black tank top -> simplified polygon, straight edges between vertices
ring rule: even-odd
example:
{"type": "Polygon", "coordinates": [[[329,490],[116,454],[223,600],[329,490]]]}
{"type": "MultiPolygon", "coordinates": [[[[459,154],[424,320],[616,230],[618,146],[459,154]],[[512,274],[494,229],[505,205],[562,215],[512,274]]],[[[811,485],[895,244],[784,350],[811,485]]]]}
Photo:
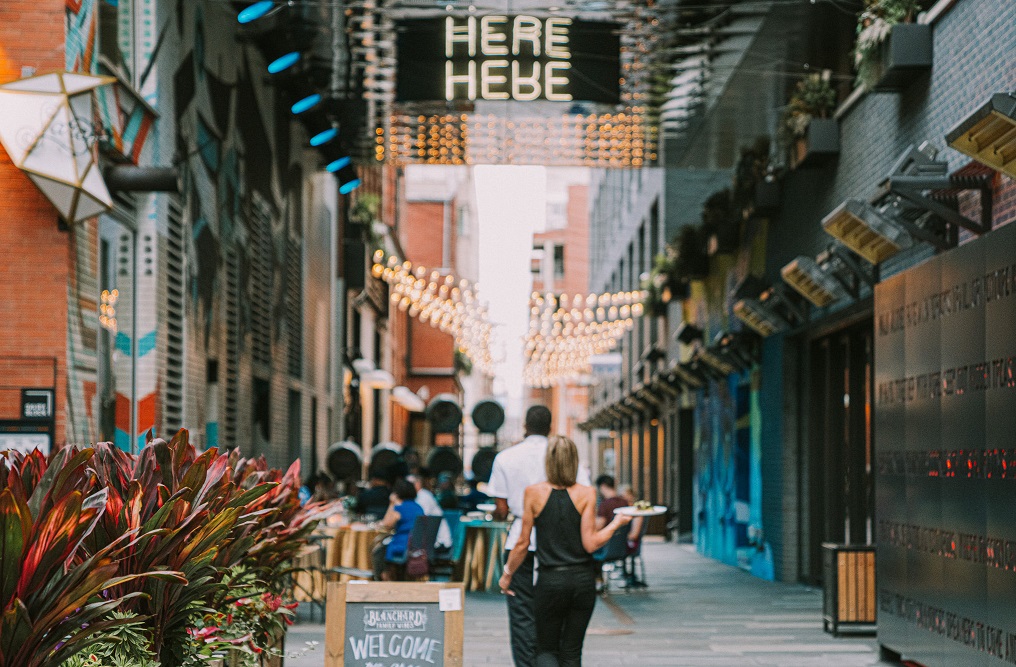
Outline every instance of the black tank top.
{"type": "Polygon", "coordinates": [[[591,562],[591,555],[583,548],[581,536],[581,517],[566,489],[552,489],[544,508],[536,518],[534,524],[537,530],[537,544],[536,557],[541,568],[554,568],[587,564],[591,562]]]}

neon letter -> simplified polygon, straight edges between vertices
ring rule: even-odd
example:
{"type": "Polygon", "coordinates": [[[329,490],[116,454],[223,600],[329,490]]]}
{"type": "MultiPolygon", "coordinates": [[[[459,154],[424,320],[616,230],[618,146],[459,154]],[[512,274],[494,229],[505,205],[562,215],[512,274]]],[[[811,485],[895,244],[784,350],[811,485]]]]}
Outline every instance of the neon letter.
{"type": "Polygon", "coordinates": [[[546,98],[553,101],[569,101],[573,99],[570,92],[555,92],[554,86],[568,86],[570,82],[569,76],[555,76],[553,71],[560,70],[565,72],[571,68],[571,63],[564,61],[547,62],[545,69],[545,76],[546,98]]]}
{"type": "Polygon", "coordinates": [[[509,64],[507,60],[492,60],[482,62],[481,67],[481,97],[486,100],[505,99],[509,99],[509,93],[506,91],[491,91],[491,85],[495,86],[507,83],[507,77],[502,74],[494,74],[490,71],[494,68],[507,68],[509,64]]]}
{"type": "Polygon", "coordinates": [[[455,74],[454,69],[453,62],[449,60],[446,63],[446,100],[451,100],[455,99],[455,86],[465,84],[467,87],[467,94],[466,99],[471,100],[476,100],[476,63],[473,59],[467,62],[467,74],[455,74]]]}
{"type": "Polygon", "coordinates": [[[452,17],[446,17],[446,57],[453,58],[456,43],[466,43],[468,55],[473,58],[476,54],[475,38],[476,32],[476,22],[474,17],[469,16],[465,25],[457,25],[452,17]]]}
{"type": "Polygon", "coordinates": [[[512,96],[515,100],[524,101],[530,101],[539,98],[542,92],[542,87],[540,81],[541,64],[538,62],[534,62],[531,76],[522,76],[520,72],[520,66],[518,61],[512,61],[512,96]],[[527,86],[531,89],[524,93],[521,89],[522,86],[527,86]]]}
{"type": "Polygon", "coordinates": [[[512,54],[518,56],[521,52],[520,47],[522,42],[529,42],[532,47],[533,57],[539,57],[541,53],[542,25],[539,19],[531,16],[525,16],[521,15],[514,18],[512,54]]]}
{"type": "Polygon", "coordinates": [[[545,51],[548,57],[555,58],[566,59],[570,58],[569,41],[569,26],[573,21],[569,18],[554,17],[546,20],[545,45],[545,51]]]}
{"type": "Polygon", "coordinates": [[[484,16],[481,20],[480,36],[482,54],[488,56],[508,54],[508,47],[503,43],[507,41],[507,36],[505,32],[492,28],[492,24],[505,24],[508,17],[499,15],[492,15],[490,16],[484,16]]]}

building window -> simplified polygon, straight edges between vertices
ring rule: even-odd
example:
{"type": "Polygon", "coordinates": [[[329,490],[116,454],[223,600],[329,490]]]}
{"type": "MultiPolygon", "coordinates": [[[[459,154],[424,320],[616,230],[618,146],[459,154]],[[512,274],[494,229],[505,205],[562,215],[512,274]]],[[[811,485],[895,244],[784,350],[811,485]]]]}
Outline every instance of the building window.
{"type": "Polygon", "coordinates": [[[563,279],[565,274],[564,251],[564,245],[555,245],[553,258],[554,268],[554,275],[555,279],[563,279]]]}

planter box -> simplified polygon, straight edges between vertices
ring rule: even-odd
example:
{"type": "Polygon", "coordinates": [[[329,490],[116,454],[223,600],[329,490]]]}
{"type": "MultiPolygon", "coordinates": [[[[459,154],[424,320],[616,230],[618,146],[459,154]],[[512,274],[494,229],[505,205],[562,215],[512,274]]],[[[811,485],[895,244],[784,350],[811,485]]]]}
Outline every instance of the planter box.
{"type": "Polygon", "coordinates": [[[760,212],[768,212],[778,208],[780,203],[780,186],[779,181],[775,180],[762,180],[757,183],[755,188],[754,203],[754,210],[760,212]]]}
{"type": "Polygon", "coordinates": [[[791,145],[788,158],[791,169],[820,166],[824,165],[836,158],[839,154],[840,148],[838,120],[832,119],[821,119],[815,118],[809,124],[805,136],[798,139],[791,145]]]}
{"type": "Polygon", "coordinates": [[[822,546],[823,570],[823,623],[825,631],[838,636],[843,629],[874,634],[876,618],[875,546],[848,546],[824,542],[822,546]]]}
{"type": "Polygon", "coordinates": [[[910,23],[893,25],[888,38],[882,43],[880,51],[879,75],[873,90],[885,92],[896,92],[904,90],[922,73],[930,69],[932,64],[933,39],[930,25],[910,23]]]}

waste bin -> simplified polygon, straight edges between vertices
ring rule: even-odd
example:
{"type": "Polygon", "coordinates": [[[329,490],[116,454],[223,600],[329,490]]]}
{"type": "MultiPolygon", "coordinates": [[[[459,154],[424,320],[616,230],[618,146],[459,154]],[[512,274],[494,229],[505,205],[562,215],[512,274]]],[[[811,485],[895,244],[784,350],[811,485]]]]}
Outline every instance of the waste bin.
{"type": "Polygon", "coordinates": [[[823,623],[825,631],[837,636],[846,630],[856,633],[873,634],[875,630],[876,616],[875,551],[874,545],[848,545],[825,543],[822,545],[823,561],[823,623]]]}

